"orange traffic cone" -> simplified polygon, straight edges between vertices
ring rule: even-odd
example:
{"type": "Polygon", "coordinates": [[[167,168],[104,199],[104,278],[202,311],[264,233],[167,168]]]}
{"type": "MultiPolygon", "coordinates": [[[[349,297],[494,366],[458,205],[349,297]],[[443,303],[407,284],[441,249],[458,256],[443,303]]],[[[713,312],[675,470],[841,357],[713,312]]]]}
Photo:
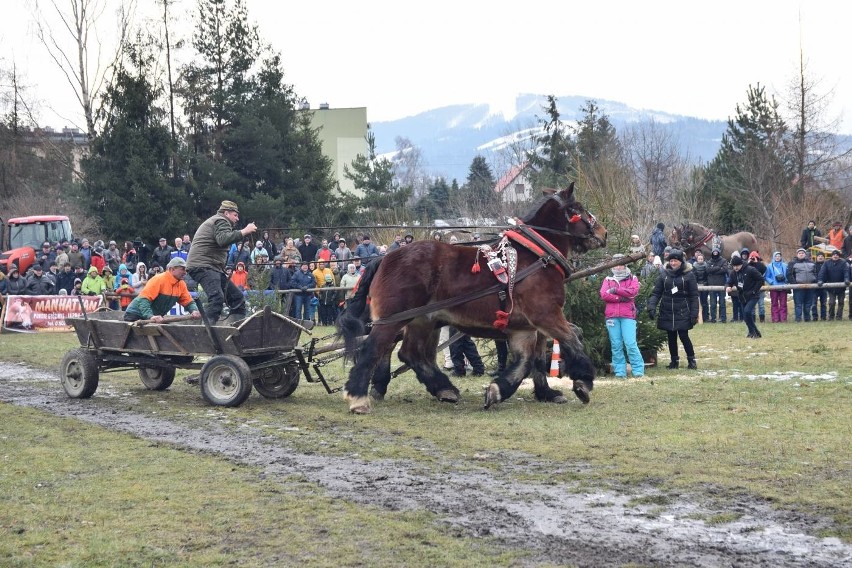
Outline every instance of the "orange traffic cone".
{"type": "Polygon", "coordinates": [[[552,353],[550,370],[549,375],[551,377],[558,377],[559,375],[560,349],[558,341],[554,339],[553,345],[553,349],[552,353]]]}

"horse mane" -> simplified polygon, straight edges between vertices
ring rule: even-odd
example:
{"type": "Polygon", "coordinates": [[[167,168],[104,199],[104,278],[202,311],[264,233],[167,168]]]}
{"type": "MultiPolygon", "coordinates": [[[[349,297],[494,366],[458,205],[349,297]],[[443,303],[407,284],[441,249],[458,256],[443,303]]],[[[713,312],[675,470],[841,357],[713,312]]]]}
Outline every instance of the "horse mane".
{"type": "Polygon", "coordinates": [[[358,346],[356,339],[365,334],[366,321],[368,316],[367,303],[371,283],[384,257],[374,257],[366,266],[356,285],[357,289],[346,304],[346,308],[337,320],[338,336],[344,337],[345,350],[347,358],[353,358],[358,346]]]}
{"type": "Polygon", "coordinates": [[[566,202],[561,195],[561,191],[555,188],[542,188],[543,197],[533,204],[526,214],[520,218],[523,223],[528,223],[542,211],[550,202],[555,202],[560,209],[576,201],[573,196],[574,183],[572,182],[566,190],[570,196],[570,200],[566,202]]]}

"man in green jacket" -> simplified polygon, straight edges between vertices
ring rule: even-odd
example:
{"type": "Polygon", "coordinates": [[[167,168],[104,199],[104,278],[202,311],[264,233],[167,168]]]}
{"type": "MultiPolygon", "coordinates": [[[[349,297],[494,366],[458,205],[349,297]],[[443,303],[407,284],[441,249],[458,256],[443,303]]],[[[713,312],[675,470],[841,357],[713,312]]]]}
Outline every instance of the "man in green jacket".
{"type": "Polygon", "coordinates": [[[224,200],[215,214],[202,223],[193,237],[187,260],[187,271],[192,278],[203,289],[207,296],[206,314],[211,324],[216,324],[226,301],[234,318],[244,317],[246,313],[245,299],[242,292],[230,281],[225,272],[228,251],[231,244],[243,241],[245,237],[257,231],[256,225],[252,222],[240,230],[234,228],[239,219],[238,206],[232,201],[224,200]]]}

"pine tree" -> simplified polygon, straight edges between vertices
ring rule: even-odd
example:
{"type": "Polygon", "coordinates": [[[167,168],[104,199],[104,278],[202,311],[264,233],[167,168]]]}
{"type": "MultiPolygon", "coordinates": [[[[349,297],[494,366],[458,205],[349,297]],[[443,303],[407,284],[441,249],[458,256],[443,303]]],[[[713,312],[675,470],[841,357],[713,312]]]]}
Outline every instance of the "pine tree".
{"type": "Polygon", "coordinates": [[[476,156],[471,163],[465,183],[460,190],[457,210],[470,217],[479,217],[486,213],[496,211],[499,201],[493,190],[496,182],[490,167],[483,156],[476,156]]]}
{"type": "Polygon", "coordinates": [[[82,162],[86,182],[77,189],[88,209],[100,217],[104,233],[113,236],[131,238],[141,237],[148,242],[155,242],[159,236],[183,234],[194,224],[189,203],[182,188],[171,185],[171,160],[173,145],[166,112],[156,105],[162,89],[150,81],[156,58],[140,42],[126,46],[125,64],[118,70],[114,81],[104,94],[105,110],[102,118],[103,130],[92,142],[90,156],[82,162]]]}
{"type": "Polygon", "coordinates": [[[538,119],[544,131],[536,140],[537,146],[535,150],[527,154],[527,158],[534,169],[530,176],[531,182],[537,191],[546,187],[559,188],[567,187],[570,182],[576,179],[576,170],[574,156],[576,149],[576,145],[570,134],[569,129],[562,123],[557,106],[557,98],[551,94],[547,98],[547,105],[544,109],[547,117],[538,119]]]}
{"type": "Polygon", "coordinates": [[[795,159],[789,148],[788,128],[778,113],[778,103],[773,99],[767,98],[764,87],[751,85],[747,93],[748,101],[746,106],[737,105],[735,117],[728,120],[728,126],[722,140],[719,152],[706,168],[706,184],[701,197],[717,202],[719,209],[717,228],[723,232],[750,230],[762,233],[761,229],[775,222],[774,216],[779,208],[790,206],[783,202],[790,197],[788,192],[795,174],[795,159]]]}
{"type": "Polygon", "coordinates": [[[380,211],[400,207],[404,205],[411,195],[410,188],[400,188],[394,181],[393,163],[385,157],[379,158],[376,154],[376,147],[375,136],[368,124],[368,131],[366,137],[368,148],[368,155],[359,154],[350,165],[344,165],[344,175],[347,179],[352,180],[355,188],[363,191],[363,196],[359,201],[357,206],[367,211],[380,211]]]}

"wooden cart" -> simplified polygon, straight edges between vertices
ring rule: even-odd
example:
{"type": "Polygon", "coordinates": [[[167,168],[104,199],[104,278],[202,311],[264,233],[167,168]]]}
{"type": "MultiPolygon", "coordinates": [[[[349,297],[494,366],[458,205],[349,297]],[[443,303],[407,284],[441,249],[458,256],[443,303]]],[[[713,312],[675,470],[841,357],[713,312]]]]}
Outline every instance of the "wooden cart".
{"type": "Polygon", "coordinates": [[[297,345],[302,331],[310,332],[314,324],[310,321],[297,320],[283,316],[267,308],[232,324],[211,325],[184,317],[171,319],[159,324],[146,321],[130,323],[123,321],[123,311],[101,311],[65,320],[75,329],[81,347],[70,351],[64,356],[60,368],[60,378],[64,389],[71,398],[89,398],[97,391],[100,373],[137,369],[144,386],[153,390],[165,390],[172,384],[177,368],[200,370],[199,382],[203,396],[210,404],[232,407],[241,405],[250,395],[252,386],[263,396],[269,398],[285,398],[297,388],[303,365],[297,345]]]}

